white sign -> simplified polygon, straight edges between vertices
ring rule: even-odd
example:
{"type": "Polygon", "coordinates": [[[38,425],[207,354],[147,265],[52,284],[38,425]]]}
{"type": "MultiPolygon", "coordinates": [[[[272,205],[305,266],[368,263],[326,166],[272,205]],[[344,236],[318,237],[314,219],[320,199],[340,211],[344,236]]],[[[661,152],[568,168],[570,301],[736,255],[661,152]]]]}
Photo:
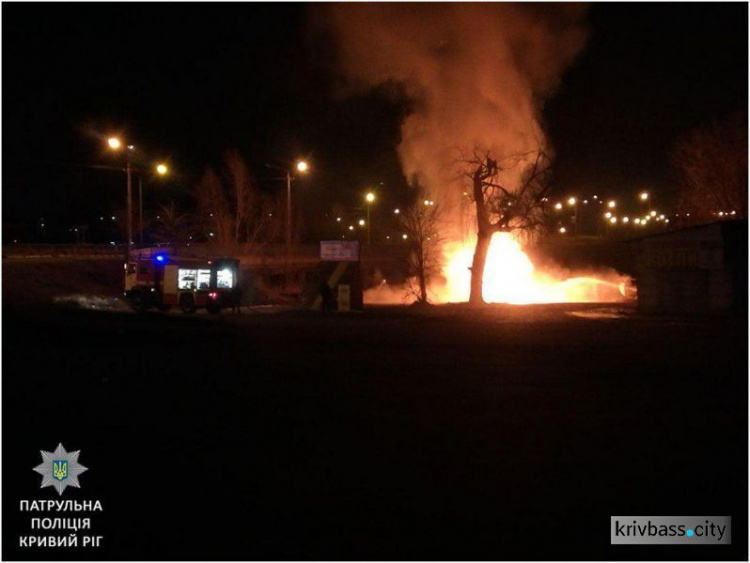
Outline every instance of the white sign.
{"type": "Polygon", "coordinates": [[[355,241],[321,241],[320,252],[320,258],[324,261],[359,261],[359,243],[355,241]]]}

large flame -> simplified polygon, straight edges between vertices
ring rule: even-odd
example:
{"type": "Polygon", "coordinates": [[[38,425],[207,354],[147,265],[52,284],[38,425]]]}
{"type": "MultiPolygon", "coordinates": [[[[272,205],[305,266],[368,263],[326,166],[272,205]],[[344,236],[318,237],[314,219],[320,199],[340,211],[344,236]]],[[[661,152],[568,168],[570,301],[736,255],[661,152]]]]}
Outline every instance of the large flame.
{"type": "MultiPolygon", "coordinates": [[[[584,302],[606,302],[621,301],[631,296],[632,286],[629,278],[615,273],[600,273],[595,276],[568,276],[563,272],[544,272],[537,270],[516,239],[509,233],[495,233],[488,251],[483,282],[483,297],[486,302],[518,304],[584,302]]],[[[443,271],[446,282],[443,287],[432,287],[432,297],[438,302],[467,302],[470,293],[471,267],[474,251],[474,244],[448,244],[445,250],[445,265],[443,271]]]]}

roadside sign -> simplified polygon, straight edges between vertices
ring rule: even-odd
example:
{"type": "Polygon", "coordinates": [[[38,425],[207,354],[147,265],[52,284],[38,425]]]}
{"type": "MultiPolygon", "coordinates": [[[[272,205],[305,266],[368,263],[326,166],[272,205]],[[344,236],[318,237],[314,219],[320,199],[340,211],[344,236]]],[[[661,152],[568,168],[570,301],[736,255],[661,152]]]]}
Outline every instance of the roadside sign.
{"type": "Polygon", "coordinates": [[[320,252],[321,261],[350,262],[354,262],[359,261],[359,242],[355,241],[321,241],[320,252]]]}

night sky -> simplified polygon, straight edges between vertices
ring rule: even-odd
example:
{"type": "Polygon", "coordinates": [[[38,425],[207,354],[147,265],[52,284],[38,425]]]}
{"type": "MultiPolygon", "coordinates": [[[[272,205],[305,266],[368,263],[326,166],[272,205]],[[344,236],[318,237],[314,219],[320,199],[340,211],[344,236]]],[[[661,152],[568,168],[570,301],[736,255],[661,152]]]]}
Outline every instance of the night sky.
{"type": "MultiPolygon", "coordinates": [[[[117,166],[117,159],[103,148],[105,138],[116,132],[153,160],[167,160],[175,173],[165,180],[145,177],[148,207],[171,198],[188,207],[190,190],[206,166],[217,162],[225,148],[239,147],[265,190],[283,187],[267,164],[282,165],[301,155],[311,160],[315,172],[299,186],[299,197],[312,217],[330,210],[333,204],[359,205],[364,187],[382,184],[383,200],[402,203],[409,195],[396,156],[400,119],[406,108],[377,92],[345,99],[335,95],[334,50],[312,27],[314,4],[3,4],[3,226],[17,233],[45,218],[49,239],[68,240],[71,225],[90,224],[123,206],[124,174],[87,165],[117,166]]],[[[587,45],[544,110],[545,125],[556,152],[555,185],[559,193],[625,195],[646,188],[665,194],[674,189],[668,154],[677,139],[691,129],[747,107],[747,4],[673,4],[594,4],[589,11],[590,36],[587,45]]]]}

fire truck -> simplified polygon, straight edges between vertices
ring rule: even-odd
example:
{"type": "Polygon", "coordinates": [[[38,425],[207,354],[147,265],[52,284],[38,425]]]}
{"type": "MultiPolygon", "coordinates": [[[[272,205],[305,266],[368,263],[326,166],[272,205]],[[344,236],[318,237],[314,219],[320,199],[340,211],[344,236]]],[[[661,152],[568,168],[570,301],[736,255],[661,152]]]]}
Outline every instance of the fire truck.
{"type": "Polygon", "coordinates": [[[218,314],[222,308],[238,306],[240,297],[239,288],[239,261],[231,258],[219,258],[205,259],[170,256],[166,253],[157,253],[146,257],[139,256],[129,261],[125,267],[125,299],[135,311],[144,311],[153,308],[166,312],[173,306],[177,306],[185,313],[193,313],[200,308],[205,308],[209,313],[218,314]]]}

